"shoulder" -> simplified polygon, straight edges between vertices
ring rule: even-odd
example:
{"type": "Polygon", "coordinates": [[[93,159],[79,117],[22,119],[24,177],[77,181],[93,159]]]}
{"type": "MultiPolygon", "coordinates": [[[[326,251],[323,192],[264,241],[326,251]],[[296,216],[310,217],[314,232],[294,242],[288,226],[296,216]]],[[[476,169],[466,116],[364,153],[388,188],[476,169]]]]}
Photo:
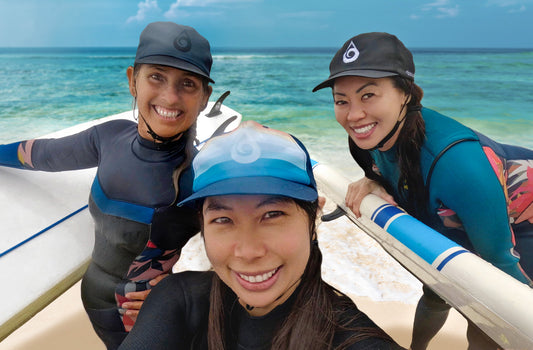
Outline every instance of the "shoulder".
{"type": "Polygon", "coordinates": [[[352,350],[365,349],[377,349],[390,350],[403,349],[383,330],[363,312],[359,310],[350,298],[344,295],[339,295],[335,303],[335,310],[338,314],[337,321],[339,325],[334,337],[334,345],[339,346],[343,344],[349,346],[345,347],[352,350]]]}
{"type": "Polygon", "coordinates": [[[154,292],[162,293],[162,291],[173,290],[181,290],[186,294],[194,296],[202,296],[209,293],[211,288],[211,283],[213,275],[213,272],[185,271],[175,274],[173,274],[164,279],[154,288],[154,292]]]}
{"type": "Polygon", "coordinates": [[[471,129],[451,118],[443,115],[431,109],[423,108],[422,113],[426,129],[426,140],[423,146],[425,149],[434,155],[436,155],[449,145],[459,140],[467,139],[477,141],[479,140],[477,134],[471,129]]]}
{"type": "Polygon", "coordinates": [[[126,133],[137,132],[137,123],[131,120],[123,119],[114,119],[95,125],[94,128],[100,135],[112,135],[116,136],[118,134],[122,133],[126,133]]]}

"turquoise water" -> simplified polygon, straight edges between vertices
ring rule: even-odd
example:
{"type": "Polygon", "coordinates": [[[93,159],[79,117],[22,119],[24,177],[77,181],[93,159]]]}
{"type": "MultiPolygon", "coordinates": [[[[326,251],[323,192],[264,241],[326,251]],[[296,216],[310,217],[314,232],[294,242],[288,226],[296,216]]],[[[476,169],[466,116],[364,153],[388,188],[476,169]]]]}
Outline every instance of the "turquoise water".
{"type": "MultiPolygon", "coordinates": [[[[126,69],[133,61],[136,48],[43,49],[0,49],[0,143],[34,137],[75,124],[128,110],[132,101],[127,85],[126,69]]],[[[349,173],[354,168],[347,152],[345,132],[334,121],[331,95],[327,89],[312,94],[311,89],[328,76],[328,66],[335,49],[280,49],[232,50],[215,50],[212,76],[215,81],[213,100],[228,89],[232,92],[225,103],[243,114],[244,119],[254,119],[267,125],[293,133],[307,145],[314,157],[330,163],[349,173]]],[[[533,50],[434,50],[414,49],[417,83],[425,90],[423,104],[455,118],[461,122],[499,141],[533,148],[533,50]]]]}

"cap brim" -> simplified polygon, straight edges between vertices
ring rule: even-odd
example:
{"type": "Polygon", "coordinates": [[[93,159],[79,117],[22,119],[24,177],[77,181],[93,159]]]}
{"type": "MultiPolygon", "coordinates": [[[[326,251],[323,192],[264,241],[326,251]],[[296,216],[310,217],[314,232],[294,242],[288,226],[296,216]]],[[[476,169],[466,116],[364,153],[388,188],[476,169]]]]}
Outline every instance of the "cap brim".
{"type": "Polygon", "coordinates": [[[135,63],[152,64],[162,65],[171,67],[191,72],[206,78],[212,83],[216,83],[208,75],[196,66],[186,61],[178,59],[174,57],[161,55],[156,55],[152,56],[147,56],[139,59],[135,61],[135,63]]]}
{"type": "Polygon", "coordinates": [[[318,90],[328,87],[332,87],[336,78],[347,76],[358,76],[372,78],[381,78],[398,75],[398,73],[385,71],[371,70],[350,70],[346,71],[340,72],[334,75],[329,77],[329,78],[318,85],[311,92],[315,92],[318,90]]]}
{"type": "Polygon", "coordinates": [[[319,197],[316,189],[306,185],[289,181],[283,179],[272,177],[238,177],[224,180],[209,185],[198,191],[179,203],[178,206],[187,205],[191,206],[198,200],[206,197],[226,195],[272,195],[281,196],[308,201],[314,201],[319,197]]]}

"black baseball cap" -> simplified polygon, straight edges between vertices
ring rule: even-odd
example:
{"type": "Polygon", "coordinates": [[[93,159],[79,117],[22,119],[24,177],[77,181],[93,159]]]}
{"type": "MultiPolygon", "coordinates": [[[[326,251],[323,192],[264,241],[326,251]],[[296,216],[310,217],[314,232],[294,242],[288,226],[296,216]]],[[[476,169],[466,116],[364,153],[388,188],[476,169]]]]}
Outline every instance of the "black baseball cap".
{"type": "Polygon", "coordinates": [[[313,90],[313,92],[326,87],[332,87],[336,78],[344,76],[359,76],[373,78],[380,78],[398,75],[410,80],[414,80],[415,67],[411,53],[396,36],[382,32],[373,32],[360,34],[348,40],[337,52],[333,58],[329,66],[330,72],[329,78],[318,85],[313,90]]]}
{"type": "Polygon", "coordinates": [[[135,63],[155,64],[168,66],[195,73],[206,78],[213,83],[215,82],[210,78],[210,72],[213,60],[211,55],[209,42],[192,27],[181,25],[171,22],[154,22],[149,24],[141,33],[135,59],[135,63]]]}

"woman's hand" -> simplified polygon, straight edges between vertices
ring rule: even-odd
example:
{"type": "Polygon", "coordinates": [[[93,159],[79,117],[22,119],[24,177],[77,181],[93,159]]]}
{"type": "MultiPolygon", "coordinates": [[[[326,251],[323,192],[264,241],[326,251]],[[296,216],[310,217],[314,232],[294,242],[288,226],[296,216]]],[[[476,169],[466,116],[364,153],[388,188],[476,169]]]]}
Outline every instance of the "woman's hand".
{"type": "MultiPolygon", "coordinates": [[[[144,301],[147,297],[151,290],[152,289],[148,289],[148,290],[136,292],[130,292],[125,295],[130,301],[122,304],[122,308],[127,309],[126,314],[128,316],[135,322],[138,315],[141,307],[144,301]]],[[[153,287],[159,283],[159,282],[170,274],[164,274],[158,276],[150,281],[149,284],[153,287]]]]}
{"type": "Polygon", "coordinates": [[[360,210],[360,206],[363,199],[366,195],[371,193],[376,195],[391,204],[396,206],[397,204],[392,196],[386,192],[384,188],[375,181],[371,180],[366,177],[365,177],[355,182],[351,183],[348,187],[345,199],[345,204],[357,217],[361,216],[360,210]]]}

